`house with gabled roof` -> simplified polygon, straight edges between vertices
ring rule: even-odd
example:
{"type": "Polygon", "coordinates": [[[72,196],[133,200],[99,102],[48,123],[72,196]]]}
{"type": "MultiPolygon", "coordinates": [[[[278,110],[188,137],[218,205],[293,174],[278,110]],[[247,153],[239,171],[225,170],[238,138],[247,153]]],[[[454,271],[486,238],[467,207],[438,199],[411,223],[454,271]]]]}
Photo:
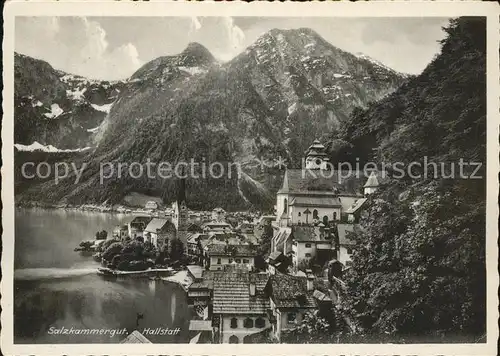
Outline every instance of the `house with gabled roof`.
{"type": "Polygon", "coordinates": [[[134,239],[137,237],[143,237],[143,233],[146,227],[152,219],[152,217],[148,216],[136,216],[133,220],[128,223],[128,234],[130,238],[134,239]]]}
{"type": "Polygon", "coordinates": [[[218,339],[220,343],[249,343],[252,335],[260,332],[271,327],[268,316],[268,312],[270,309],[270,302],[269,297],[265,294],[264,289],[267,284],[269,277],[268,273],[256,273],[241,269],[231,267],[223,271],[215,271],[213,277],[213,324],[218,327],[218,339]]]}
{"type": "Polygon", "coordinates": [[[243,265],[250,269],[255,265],[255,258],[257,255],[257,250],[255,245],[250,245],[238,244],[238,245],[214,243],[206,246],[206,266],[209,266],[209,270],[223,270],[226,265],[243,265]]]}
{"type": "Polygon", "coordinates": [[[270,297],[270,320],[274,336],[280,341],[282,333],[287,331],[295,327],[303,320],[306,313],[316,310],[318,306],[317,302],[313,294],[314,290],[313,283],[314,277],[310,275],[302,277],[277,272],[273,275],[270,275],[265,288],[265,293],[270,297]]]}
{"type": "Polygon", "coordinates": [[[170,220],[166,219],[158,218],[153,218],[146,227],[143,234],[144,241],[148,241],[152,243],[155,247],[160,248],[164,245],[166,241],[170,241],[176,237],[176,229],[174,224],[170,220]]]}

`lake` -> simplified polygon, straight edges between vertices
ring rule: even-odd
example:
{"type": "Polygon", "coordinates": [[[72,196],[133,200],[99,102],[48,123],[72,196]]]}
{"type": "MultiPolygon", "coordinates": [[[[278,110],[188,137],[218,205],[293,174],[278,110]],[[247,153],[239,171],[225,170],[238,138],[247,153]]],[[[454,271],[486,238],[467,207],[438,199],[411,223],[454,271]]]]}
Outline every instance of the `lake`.
{"type": "Polygon", "coordinates": [[[140,279],[119,281],[106,280],[96,274],[97,263],[89,256],[83,256],[72,250],[83,240],[93,239],[96,231],[105,230],[111,235],[114,226],[126,223],[132,219],[133,215],[74,211],[35,209],[16,209],[15,222],[14,343],[118,343],[127,336],[123,329],[127,331],[162,328],[162,330],[179,328],[177,333],[161,331],[160,335],[144,334],[148,339],[156,343],[188,342],[188,332],[189,314],[185,291],[173,282],[140,279]],[[83,330],[102,329],[109,331],[101,335],[83,330]]]}

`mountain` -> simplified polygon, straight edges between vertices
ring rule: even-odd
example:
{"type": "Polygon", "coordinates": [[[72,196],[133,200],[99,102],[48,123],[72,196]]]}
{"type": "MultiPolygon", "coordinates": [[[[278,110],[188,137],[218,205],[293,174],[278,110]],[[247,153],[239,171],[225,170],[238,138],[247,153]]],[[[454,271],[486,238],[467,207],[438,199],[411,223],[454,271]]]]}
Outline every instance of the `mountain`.
{"type": "MultiPolygon", "coordinates": [[[[135,179],[129,175],[100,184],[99,162],[145,163],[146,161],[175,163],[193,158],[197,161],[214,162],[237,162],[243,169],[239,178],[188,180],[188,201],[192,208],[207,208],[221,206],[234,209],[256,205],[263,209],[271,207],[274,201],[273,194],[281,182],[281,172],[271,166],[274,160],[281,156],[289,166],[300,166],[304,151],[315,138],[328,138],[328,132],[339,130],[355,106],[365,108],[369,103],[382,99],[407,80],[407,76],[396,72],[365,58],[361,58],[336,48],[310,29],[303,28],[292,30],[271,30],[231,61],[219,64],[201,44],[192,43],[180,54],[158,58],[144,65],[123,84],[109,113],[102,124],[97,139],[99,144],[84,160],[89,164],[78,186],[45,184],[43,190],[50,201],[78,203],[89,202],[116,203],[132,192],[160,196],[167,202],[175,198],[172,180],[135,179]],[[259,162],[265,162],[265,169],[261,171],[259,162]]],[[[30,200],[37,188],[23,195],[30,200]]]]}
{"type": "Polygon", "coordinates": [[[14,64],[15,91],[14,98],[15,107],[14,116],[14,127],[15,143],[25,146],[29,146],[37,143],[45,146],[50,145],[57,149],[78,149],[93,145],[95,136],[99,126],[103,121],[118,93],[121,83],[95,80],[91,80],[78,76],[69,74],[55,69],[46,62],[20,54],[15,53],[14,64]]]}

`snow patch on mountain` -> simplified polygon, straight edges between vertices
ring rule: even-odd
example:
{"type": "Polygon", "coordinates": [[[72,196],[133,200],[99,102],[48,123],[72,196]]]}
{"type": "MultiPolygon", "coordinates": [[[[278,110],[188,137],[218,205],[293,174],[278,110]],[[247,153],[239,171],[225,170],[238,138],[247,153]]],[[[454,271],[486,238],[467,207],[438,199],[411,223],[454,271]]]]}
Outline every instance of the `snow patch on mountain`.
{"type": "Polygon", "coordinates": [[[201,67],[191,67],[179,66],[178,69],[186,72],[190,74],[191,75],[196,75],[203,74],[207,73],[207,70],[201,67]]]}
{"type": "Polygon", "coordinates": [[[61,115],[64,112],[62,108],[56,103],[55,103],[51,105],[51,112],[47,113],[44,114],[45,117],[50,119],[54,119],[61,115]]]}
{"type": "Polygon", "coordinates": [[[43,145],[36,141],[30,145],[16,144],[14,144],[15,148],[20,151],[29,152],[39,151],[44,152],[50,153],[61,152],[82,152],[91,149],[91,147],[80,148],[76,149],[59,149],[51,145],[43,145]]]}
{"type": "Polygon", "coordinates": [[[81,101],[85,100],[84,95],[87,89],[85,87],[81,89],[77,87],[76,89],[72,90],[66,90],[66,94],[68,98],[79,101],[81,101]]]}
{"type": "Polygon", "coordinates": [[[91,105],[95,110],[107,113],[108,115],[110,111],[113,104],[114,103],[109,103],[111,104],[96,105],[98,104],[91,104],[91,105]]]}

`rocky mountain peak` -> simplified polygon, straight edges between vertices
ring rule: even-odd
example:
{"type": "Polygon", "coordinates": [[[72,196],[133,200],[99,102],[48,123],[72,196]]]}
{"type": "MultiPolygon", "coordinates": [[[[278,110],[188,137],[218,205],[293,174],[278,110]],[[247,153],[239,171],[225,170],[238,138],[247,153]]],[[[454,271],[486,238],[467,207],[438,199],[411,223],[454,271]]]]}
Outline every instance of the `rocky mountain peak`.
{"type": "Polygon", "coordinates": [[[207,48],[199,43],[195,42],[190,42],[187,46],[181,53],[179,56],[179,61],[178,65],[191,66],[206,66],[211,64],[216,60],[207,48]]]}

